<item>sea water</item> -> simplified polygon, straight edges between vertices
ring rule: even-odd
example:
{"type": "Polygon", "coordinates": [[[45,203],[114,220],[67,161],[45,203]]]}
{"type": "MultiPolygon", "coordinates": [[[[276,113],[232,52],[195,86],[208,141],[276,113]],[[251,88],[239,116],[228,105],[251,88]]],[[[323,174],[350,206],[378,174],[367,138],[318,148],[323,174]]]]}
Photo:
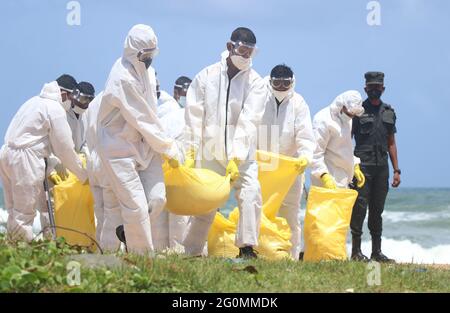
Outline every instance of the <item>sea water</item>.
{"type": "MultiPolygon", "coordinates": [[[[450,189],[398,188],[389,191],[383,215],[383,237],[382,244],[383,252],[388,256],[395,259],[399,262],[430,263],[443,263],[450,264],[450,189]]],[[[362,247],[363,253],[370,256],[371,249],[370,236],[367,226],[367,215],[366,217],[362,247]]],[[[5,231],[5,225],[7,218],[7,214],[3,207],[3,192],[0,192],[0,231],[5,231]]],[[[236,206],[236,202],[232,194],[225,207],[220,210],[225,216],[236,206]]],[[[37,234],[40,230],[39,219],[37,215],[33,228],[37,234]]],[[[305,200],[302,199],[302,226],[305,210],[305,200]]],[[[349,252],[351,248],[351,237],[349,234],[347,247],[349,252]]]]}

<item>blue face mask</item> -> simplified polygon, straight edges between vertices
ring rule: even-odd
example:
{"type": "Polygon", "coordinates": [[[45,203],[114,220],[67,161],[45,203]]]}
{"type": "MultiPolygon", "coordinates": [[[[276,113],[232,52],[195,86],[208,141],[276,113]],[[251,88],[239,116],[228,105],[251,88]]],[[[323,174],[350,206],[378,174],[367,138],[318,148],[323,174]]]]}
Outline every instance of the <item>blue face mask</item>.
{"type": "Polygon", "coordinates": [[[186,97],[184,96],[180,96],[178,100],[178,104],[179,104],[181,108],[184,108],[186,104],[186,97]]]}

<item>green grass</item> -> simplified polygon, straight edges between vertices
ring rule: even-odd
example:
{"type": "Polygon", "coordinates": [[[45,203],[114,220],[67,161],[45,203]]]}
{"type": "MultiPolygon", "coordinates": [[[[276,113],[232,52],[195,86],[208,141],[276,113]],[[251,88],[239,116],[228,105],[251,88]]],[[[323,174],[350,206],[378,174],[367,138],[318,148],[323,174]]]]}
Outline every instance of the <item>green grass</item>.
{"type": "Polygon", "coordinates": [[[117,259],[123,263],[121,267],[92,269],[81,265],[81,286],[69,286],[67,282],[67,264],[75,254],[86,254],[82,250],[69,247],[62,239],[56,242],[10,243],[0,233],[0,292],[7,292],[346,292],[349,288],[356,292],[450,292],[450,271],[446,268],[418,265],[381,265],[381,286],[367,286],[368,269],[366,264],[351,262],[332,262],[308,263],[289,261],[272,262],[261,260],[236,263],[231,260],[212,258],[188,258],[181,256],[159,256],[153,260],[131,255],[117,255],[117,259]]]}

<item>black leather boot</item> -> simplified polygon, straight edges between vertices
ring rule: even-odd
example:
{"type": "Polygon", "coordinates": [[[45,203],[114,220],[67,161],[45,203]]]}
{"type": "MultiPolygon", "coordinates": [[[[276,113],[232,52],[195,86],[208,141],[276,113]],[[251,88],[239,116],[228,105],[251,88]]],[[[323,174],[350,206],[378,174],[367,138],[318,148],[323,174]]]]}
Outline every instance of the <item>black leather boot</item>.
{"type": "Polygon", "coordinates": [[[251,246],[247,246],[245,247],[239,248],[239,253],[238,258],[251,259],[256,259],[257,257],[257,255],[251,246]]]}
{"type": "Polygon", "coordinates": [[[372,238],[372,248],[371,261],[374,261],[382,263],[395,263],[395,260],[391,259],[384,255],[381,251],[381,238],[372,238]]]}
{"type": "Polygon", "coordinates": [[[352,261],[367,262],[370,260],[362,253],[361,248],[361,237],[352,237],[352,252],[351,259],[352,261]]]}

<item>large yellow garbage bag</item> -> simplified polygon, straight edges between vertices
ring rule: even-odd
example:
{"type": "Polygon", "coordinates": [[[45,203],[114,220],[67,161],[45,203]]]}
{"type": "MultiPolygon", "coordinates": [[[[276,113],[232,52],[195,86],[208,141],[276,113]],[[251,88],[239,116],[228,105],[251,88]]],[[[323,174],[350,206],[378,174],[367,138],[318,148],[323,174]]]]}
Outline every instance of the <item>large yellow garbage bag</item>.
{"type": "MultiPolygon", "coordinates": [[[[79,232],[84,233],[94,239],[96,233],[94,211],[94,200],[89,185],[83,185],[74,174],[69,172],[68,178],[61,183],[54,186],[53,191],[54,204],[55,222],[56,226],[62,227],[75,230],[79,232]]],[[[57,237],[64,237],[69,245],[75,245],[87,247],[93,252],[96,248],[95,242],[88,237],[77,232],[56,228],[57,237]]]]}
{"type": "Polygon", "coordinates": [[[230,176],[225,177],[218,174],[213,171],[207,169],[187,168],[183,166],[176,168],[170,167],[166,162],[163,166],[164,177],[166,188],[166,194],[167,200],[166,209],[172,213],[179,215],[201,215],[206,214],[221,207],[227,202],[230,192],[230,176]]]}
{"type": "Polygon", "coordinates": [[[309,193],[304,225],[305,241],[305,249],[304,260],[309,261],[332,260],[347,260],[346,243],[346,238],[352,214],[352,209],[358,194],[356,190],[338,188],[334,190],[311,186],[309,193]]]}
{"type": "Polygon", "coordinates": [[[214,256],[228,258],[235,258],[239,254],[239,250],[234,243],[235,239],[236,225],[228,219],[218,212],[215,216],[215,218],[208,234],[208,256],[214,256]]]}
{"type": "Polygon", "coordinates": [[[258,177],[261,186],[261,190],[264,214],[271,220],[275,219],[283,201],[298,175],[295,165],[296,158],[289,157],[279,154],[258,150],[257,153],[257,159],[259,168],[258,177]]]}
{"type": "MultiPolygon", "coordinates": [[[[257,157],[259,168],[259,179],[261,187],[263,205],[262,209],[259,245],[255,249],[261,257],[273,260],[285,258],[290,258],[290,252],[292,245],[290,242],[291,232],[286,219],[277,216],[280,207],[284,198],[294,182],[298,174],[295,168],[294,162],[296,159],[264,151],[257,151],[257,157]]],[[[209,234],[208,241],[208,254],[215,256],[235,257],[238,250],[234,244],[234,237],[239,217],[239,210],[236,208],[231,212],[228,220],[221,215],[217,217],[220,213],[217,214],[209,234]],[[233,251],[233,253],[226,253],[226,251],[233,251]]]]}

